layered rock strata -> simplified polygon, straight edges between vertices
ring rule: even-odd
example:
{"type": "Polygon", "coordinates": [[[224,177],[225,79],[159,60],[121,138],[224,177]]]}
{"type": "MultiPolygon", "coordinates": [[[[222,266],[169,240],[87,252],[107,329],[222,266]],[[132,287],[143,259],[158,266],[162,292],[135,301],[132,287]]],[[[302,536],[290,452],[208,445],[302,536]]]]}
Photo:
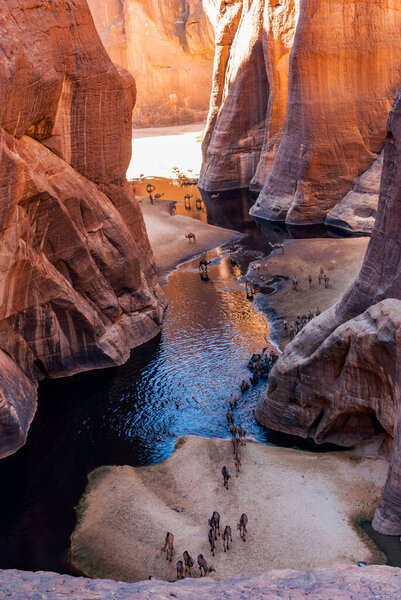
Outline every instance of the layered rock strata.
{"type": "Polygon", "coordinates": [[[127,69],[135,77],[138,88],[138,97],[134,115],[134,125],[138,127],[172,125],[200,121],[206,118],[209,105],[214,50],[212,21],[215,11],[214,0],[88,0],[99,33],[106,49],[113,61],[127,69]]]}
{"type": "Polygon", "coordinates": [[[0,457],[9,454],[23,444],[36,408],[36,389],[39,378],[65,376],[81,370],[119,364],[127,359],[131,348],[148,340],[158,333],[165,299],[158,285],[152,254],[139,208],[125,183],[125,174],[131,154],[131,116],[135,98],[135,85],[131,75],[111,63],[96,32],[86,0],[78,0],[72,4],[57,0],[34,3],[30,0],[4,0],[0,4],[0,191],[2,202],[0,231],[0,457]]]}
{"type": "Polygon", "coordinates": [[[329,568],[306,571],[272,571],[267,574],[233,579],[218,583],[209,578],[201,580],[189,578],[179,582],[169,583],[161,581],[146,581],[138,583],[124,583],[107,580],[94,580],[44,572],[33,573],[13,570],[0,571],[0,591],[4,597],[11,595],[13,600],[25,600],[29,598],[45,598],[49,600],[113,600],[117,598],[121,600],[164,600],[170,596],[181,600],[215,600],[240,597],[248,599],[291,600],[320,600],[325,597],[334,600],[370,600],[374,598],[386,598],[386,600],[399,600],[401,593],[401,569],[386,566],[350,567],[340,566],[335,568],[329,568]]]}
{"type": "Polygon", "coordinates": [[[204,159],[199,184],[205,190],[225,190],[248,186],[253,178],[253,188],[262,188],[282,135],[288,92],[288,62],[295,32],[298,6],[298,0],[286,0],[280,4],[266,0],[257,0],[253,2],[235,0],[229,3],[221,3],[216,23],[215,44],[216,49],[211,104],[203,146],[204,159]]]}
{"type": "Polygon", "coordinates": [[[388,121],[378,214],[363,266],[356,280],[339,303],[311,322],[287,347],[271,373],[268,388],[258,404],[256,412],[257,419],[266,426],[315,439],[319,443],[327,441],[349,446],[382,433],[387,437],[391,462],[385,489],[374,519],[374,528],[386,534],[401,534],[401,432],[400,428],[401,284],[400,206],[401,190],[401,96],[399,92],[388,121]]]}

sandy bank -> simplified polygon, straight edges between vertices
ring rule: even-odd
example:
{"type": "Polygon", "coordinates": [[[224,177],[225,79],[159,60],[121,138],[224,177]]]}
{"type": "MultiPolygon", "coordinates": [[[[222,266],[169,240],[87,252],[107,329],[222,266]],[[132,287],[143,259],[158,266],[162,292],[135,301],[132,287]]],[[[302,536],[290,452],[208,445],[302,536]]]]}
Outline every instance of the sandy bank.
{"type": "Polygon", "coordinates": [[[250,266],[247,277],[254,281],[265,282],[277,275],[286,278],[279,286],[278,291],[270,296],[260,295],[255,299],[256,306],[266,311],[272,310],[270,322],[274,325],[271,332],[282,348],[290,339],[283,334],[282,323],[285,318],[289,323],[294,322],[298,315],[307,314],[311,310],[314,314],[318,305],[322,312],[340,300],[359,272],[369,240],[366,236],[359,238],[337,239],[328,238],[288,240],[284,243],[285,251],[276,250],[264,261],[257,261],[263,266],[259,274],[250,266]],[[320,268],[324,269],[330,279],[328,289],[318,283],[320,268]],[[292,280],[296,274],[299,282],[298,291],[292,290],[292,280]],[[309,290],[308,275],[312,275],[312,286],[309,290]]]}
{"type": "Polygon", "coordinates": [[[268,446],[250,442],[242,450],[243,472],[235,478],[231,441],[189,437],[181,439],[175,452],[167,461],[147,467],[103,467],[91,473],[86,494],[82,502],[83,515],[73,535],[73,562],[91,576],[128,581],[136,581],[152,577],[171,580],[175,578],[175,564],[186,548],[194,558],[201,552],[216,569],[211,575],[218,580],[249,574],[258,574],[274,569],[306,569],[337,564],[355,564],[358,560],[374,561],[370,545],[360,537],[352,525],[352,519],[358,515],[371,513],[382,491],[388,466],[384,460],[377,458],[358,458],[350,452],[323,454],[314,454],[268,446]],[[212,558],[208,542],[208,521],[214,509],[220,511],[223,527],[228,523],[233,529],[233,543],[229,552],[223,553],[221,538],[217,541],[216,556],[212,558]],[[172,563],[168,563],[160,551],[167,529],[175,535],[175,555],[172,563]],[[235,525],[243,511],[249,517],[248,538],[244,544],[235,525]],[[223,488],[221,470],[225,463],[232,475],[229,490],[223,488]]]}
{"type": "Polygon", "coordinates": [[[168,202],[160,201],[151,206],[149,199],[143,199],[141,206],[149,238],[153,251],[160,278],[163,280],[169,271],[194,256],[198,255],[230,241],[241,237],[240,233],[236,231],[213,226],[192,218],[179,215],[170,216],[168,212],[168,202]],[[192,231],[196,237],[196,243],[189,242],[184,236],[192,231]]]}

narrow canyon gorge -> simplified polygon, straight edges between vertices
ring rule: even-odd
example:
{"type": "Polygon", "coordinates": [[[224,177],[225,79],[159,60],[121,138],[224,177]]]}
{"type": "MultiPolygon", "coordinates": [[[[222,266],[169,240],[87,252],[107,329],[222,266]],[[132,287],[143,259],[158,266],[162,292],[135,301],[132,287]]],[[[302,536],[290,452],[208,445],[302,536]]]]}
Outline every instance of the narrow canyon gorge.
{"type": "Polygon", "coordinates": [[[384,536],[401,536],[401,5],[391,0],[0,0],[0,440],[0,477],[10,496],[0,506],[0,581],[0,596],[14,599],[211,598],[360,599],[401,598],[401,569],[383,565],[388,558],[357,526],[362,518],[384,536]],[[127,171],[139,128],[156,144],[155,128],[189,125],[205,124],[204,135],[191,131],[203,164],[192,181],[176,168],[170,180],[157,179],[152,171],[128,182],[127,171]],[[204,580],[197,576],[180,580],[173,565],[159,551],[167,527],[195,547],[212,561],[204,580]],[[285,517],[299,499],[316,530],[325,519],[329,531],[318,540],[324,545],[336,536],[337,551],[309,559],[300,536],[285,517]],[[57,540],[62,568],[36,568],[57,537],[41,529],[51,502],[67,524],[57,540]],[[215,535],[214,508],[225,512],[235,535],[230,555],[219,546],[218,561],[206,541],[215,535]],[[286,289],[296,315],[320,305],[295,335],[284,337],[287,315],[274,304],[274,295],[286,289]],[[283,529],[298,542],[288,546],[294,563],[275,566],[267,550],[283,543],[283,529]],[[34,563],[10,565],[31,536],[44,539],[34,563]],[[127,568],[119,583],[116,551],[101,540],[106,529],[114,540],[128,539],[130,551],[119,545],[127,568]],[[297,265],[317,270],[317,260],[332,268],[331,282],[298,276],[297,265]],[[74,478],[79,479],[66,508],[57,501],[74,478]],[[67,453],[71,457],[64,472],[61,464],[47,478],[47,466],[67,453]],[[97,487],[111,464],[110,491],[99,493],[97,487]],[[66,403],[79,404],[72,391],[77,389],[89,402],[66,411],[66,403]],[[342,526],[356,543],[352,552],[342,544],[342,526]],[[271,272],[259,289],[249,275],[262,276],[270,265],[271,272]],[[140,575],[131,577],[131,562],[142,558],[140,575]],[[131,512],[146,515],[144,529],[136,526],[131,512]],[[261,376],[250,367],[254,356],[265,366],[261,376]],[[250,514],[246,545],[241,510],[250,514]],[[20,537],[8,555],[4,550],[15,531],[20,537]],[[345,234],[363,234],[371,238],[344,240],[345,234]],[[311,294],[302,305],[297,286],[311,294]],[[233,514],[228,513],[239,497],[243,505],[233,514]],[[40,466],[35,474],[31,464],[38,455],[40,466]],[[280,498],[285,478],[287,504],[280,498]],[[95,555],[92,545],[110,550],[95,555]],[[305,561],[296,563],[295,545],[305,561]],[[64,409],[72,423],[64,429],[64,409]],[[256,503],[247,497],[258,488],[256,503]],[[94,513],[100,497],[103,513],[94,513]],[[263,310],[257,295],[267,297],[263,310]]]}

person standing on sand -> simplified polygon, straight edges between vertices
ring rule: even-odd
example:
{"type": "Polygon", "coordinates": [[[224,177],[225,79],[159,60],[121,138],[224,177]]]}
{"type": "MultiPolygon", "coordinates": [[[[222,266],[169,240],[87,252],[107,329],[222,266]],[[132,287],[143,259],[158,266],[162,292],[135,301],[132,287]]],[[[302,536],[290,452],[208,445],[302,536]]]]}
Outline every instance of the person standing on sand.
{"type": "Polygon", "coordinates": [[[298,291],[298,280],[296,276],[294,276],[293,279],[293,290],[298,291]]]}
{"type": "Polygon", "coordinates": [[[308,277],[309,289],[311,289],[312,285],[312,277],[310,273],[308,277]]]}

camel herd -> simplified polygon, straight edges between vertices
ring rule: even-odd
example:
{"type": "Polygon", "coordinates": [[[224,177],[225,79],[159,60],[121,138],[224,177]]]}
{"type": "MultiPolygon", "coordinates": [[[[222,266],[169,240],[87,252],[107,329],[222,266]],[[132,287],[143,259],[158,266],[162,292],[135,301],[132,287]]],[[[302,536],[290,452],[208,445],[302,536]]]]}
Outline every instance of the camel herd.
{"type": "MultiPolygon", "coordinates": [[[[241,424],[236,425],[234,421],[234,415],[233,408],[235,408],[237,401],[236,397],[232,395],[229,401],[229,407],[226,414],[227,422],[232,440],[234,463],[237,477],[239,476],[241,467],[241,449],[246,446],[246,431],[241,424]]],[[[220,529],[221,517],[219,511],[214,511],[208,522],[209,529],[208,534],[208,539],[212,556],[215,556],[218,538],[221,537],[223,550],[225,552],[229,551],[233,540],[232,530],[231,526],[226,524],[222,533],[220,529]]],[[[187,550],[183,551],[183,559],[176,561],[176,569],[177,579],[182,579],[188,576],[192,577],[192,572],[195,562],[187,550]]],[[[172,532],[167,532],[164,544],[160,551],[166,553],[166,560],[172,562],[174,551],[174,536],[172,532]]],[[[214,567],[208,564],[207,560],[203,554],[198,554],[197,559],[200,577],[205,576],[211,572],[216,571],[214,567]]],[[[242,513],[237,524],[237,529],[241,538],[245,543],[247,534],[248,516],[244,513],[242,513]]],[[[228,490],[231,476],[226,465],[222,467],[223,484],[224,488],[228,490]]],[[[257,356],[261,357],[264,354],[256,355],[254,354],[250,361],[253,365],[253,361],[257,356]]]]}

